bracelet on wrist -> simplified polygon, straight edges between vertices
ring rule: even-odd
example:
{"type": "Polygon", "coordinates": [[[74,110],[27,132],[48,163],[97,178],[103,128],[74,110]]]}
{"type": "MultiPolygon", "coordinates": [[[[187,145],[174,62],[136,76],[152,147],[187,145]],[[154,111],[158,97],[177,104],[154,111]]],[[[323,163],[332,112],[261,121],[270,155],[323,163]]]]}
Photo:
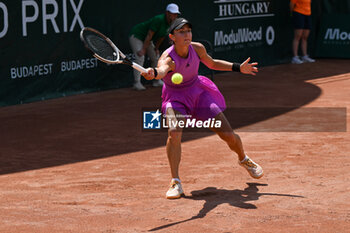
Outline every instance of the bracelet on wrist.
{"type": "Polygon", "coordinates": [[[238,63],[233,63],[232,66],[232,71],[239,72],[240,72],[240,64],[238,63]]]}
{"type": "Polygon", "coordinates": [[[156,78],[158,74],[158,72],[156,68],[153,68],[154,72],[154,77],[156,78]]]}

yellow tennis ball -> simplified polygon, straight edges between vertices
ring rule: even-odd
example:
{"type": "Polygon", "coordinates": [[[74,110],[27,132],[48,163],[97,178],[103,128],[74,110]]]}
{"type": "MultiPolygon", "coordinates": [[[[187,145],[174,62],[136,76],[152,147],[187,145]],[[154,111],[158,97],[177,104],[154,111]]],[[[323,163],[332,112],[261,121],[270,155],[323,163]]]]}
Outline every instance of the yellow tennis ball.
{"type": "Polygon", "coordinates": [[[183,76],[179,73],[176,73],[172,75],[171,79],[174,84],[181,84],[183,80],[183,76]]]}

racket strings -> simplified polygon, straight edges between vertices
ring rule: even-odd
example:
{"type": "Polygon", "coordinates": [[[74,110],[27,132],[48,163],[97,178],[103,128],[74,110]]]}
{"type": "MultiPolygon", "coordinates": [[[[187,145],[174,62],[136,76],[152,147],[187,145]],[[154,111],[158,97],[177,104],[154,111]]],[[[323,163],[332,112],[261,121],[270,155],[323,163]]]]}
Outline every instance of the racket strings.
{"type": "Polygon", "coordinates": [[[96,54],[105,59],[113,61],[117,60],[117,55],[115,51],[111,45],[103,38],[95,33],[90,32],[84,34],[84,38],[89,48],[96,54]]]}

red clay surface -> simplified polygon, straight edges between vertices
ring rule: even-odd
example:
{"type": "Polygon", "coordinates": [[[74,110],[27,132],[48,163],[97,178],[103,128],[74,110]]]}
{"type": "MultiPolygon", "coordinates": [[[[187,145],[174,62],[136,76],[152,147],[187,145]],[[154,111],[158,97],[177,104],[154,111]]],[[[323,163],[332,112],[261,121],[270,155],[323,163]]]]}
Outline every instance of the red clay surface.
{"type": "Polygon", "coordinates": [[[237,163],[237,158],[217,136],[210,132],[184,132],[182,161],[180,171],[186,197],[176,200],[165,200],[165,193],[171,179],[165,150],[166,132],[142,132],[142,107],[160,107],[160,88],[150,88],[144,92],[136,92],[129,89],[122,89],[74,96],[22,105],[0,108],[0,232],[99,232],[103,233],[124,232],[288,232],[350,232],[350,136],[349,132],[350,86],[350,60],[321,60],[313,64],[293,65],[289,64],[261,68],[259,74],[253,78],[233,73],[223,73],[215,75],[215,82],[226,98],[229,107],[273,108],[278,107],[293,109],[275,113],[267,111],[246,123],[238,120],[232,124],[243,140],[246,152],[264,168],[265,176],[259,180],[252,179],[237,163]],[[322,117],[328,119],[321,130],[312,127],[306,129],[294,122],[303,122],[303,114],[292,115],[297,111],[307,107],[342,108],[348,116],[334,120],[333,115],[322,117]],[[285,129],[286,122],[293,123],[285,129]]]}

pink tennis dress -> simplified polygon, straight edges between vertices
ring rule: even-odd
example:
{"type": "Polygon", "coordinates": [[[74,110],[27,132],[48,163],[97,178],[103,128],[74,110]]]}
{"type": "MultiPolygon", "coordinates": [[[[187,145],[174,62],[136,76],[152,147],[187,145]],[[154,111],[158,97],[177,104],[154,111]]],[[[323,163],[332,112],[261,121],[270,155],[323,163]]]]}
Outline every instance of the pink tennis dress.
{"type": "Polygon", "coordinates": [[[175,51],[174,46],[169,47],[166,51],[175,63],[175,70],[167,74],[163,79],[164,83],[162,91],[162,111],[164,115],[167,108],[171,107],[175,110],[189,117],[204,120],[217,116],[218,114],[226,109],[225,99],[215,84],[209,79],[203,76],[198,75],[198,70],[200,62],[200,58],[192,46],[191,44],[189,47],[189,53],[187,58],[180,57],[175,51]],[[172,83],[171,78],[174,73],[180,73],[183,77],[183,82],[180,84],[176,84],[172,83]]]}

